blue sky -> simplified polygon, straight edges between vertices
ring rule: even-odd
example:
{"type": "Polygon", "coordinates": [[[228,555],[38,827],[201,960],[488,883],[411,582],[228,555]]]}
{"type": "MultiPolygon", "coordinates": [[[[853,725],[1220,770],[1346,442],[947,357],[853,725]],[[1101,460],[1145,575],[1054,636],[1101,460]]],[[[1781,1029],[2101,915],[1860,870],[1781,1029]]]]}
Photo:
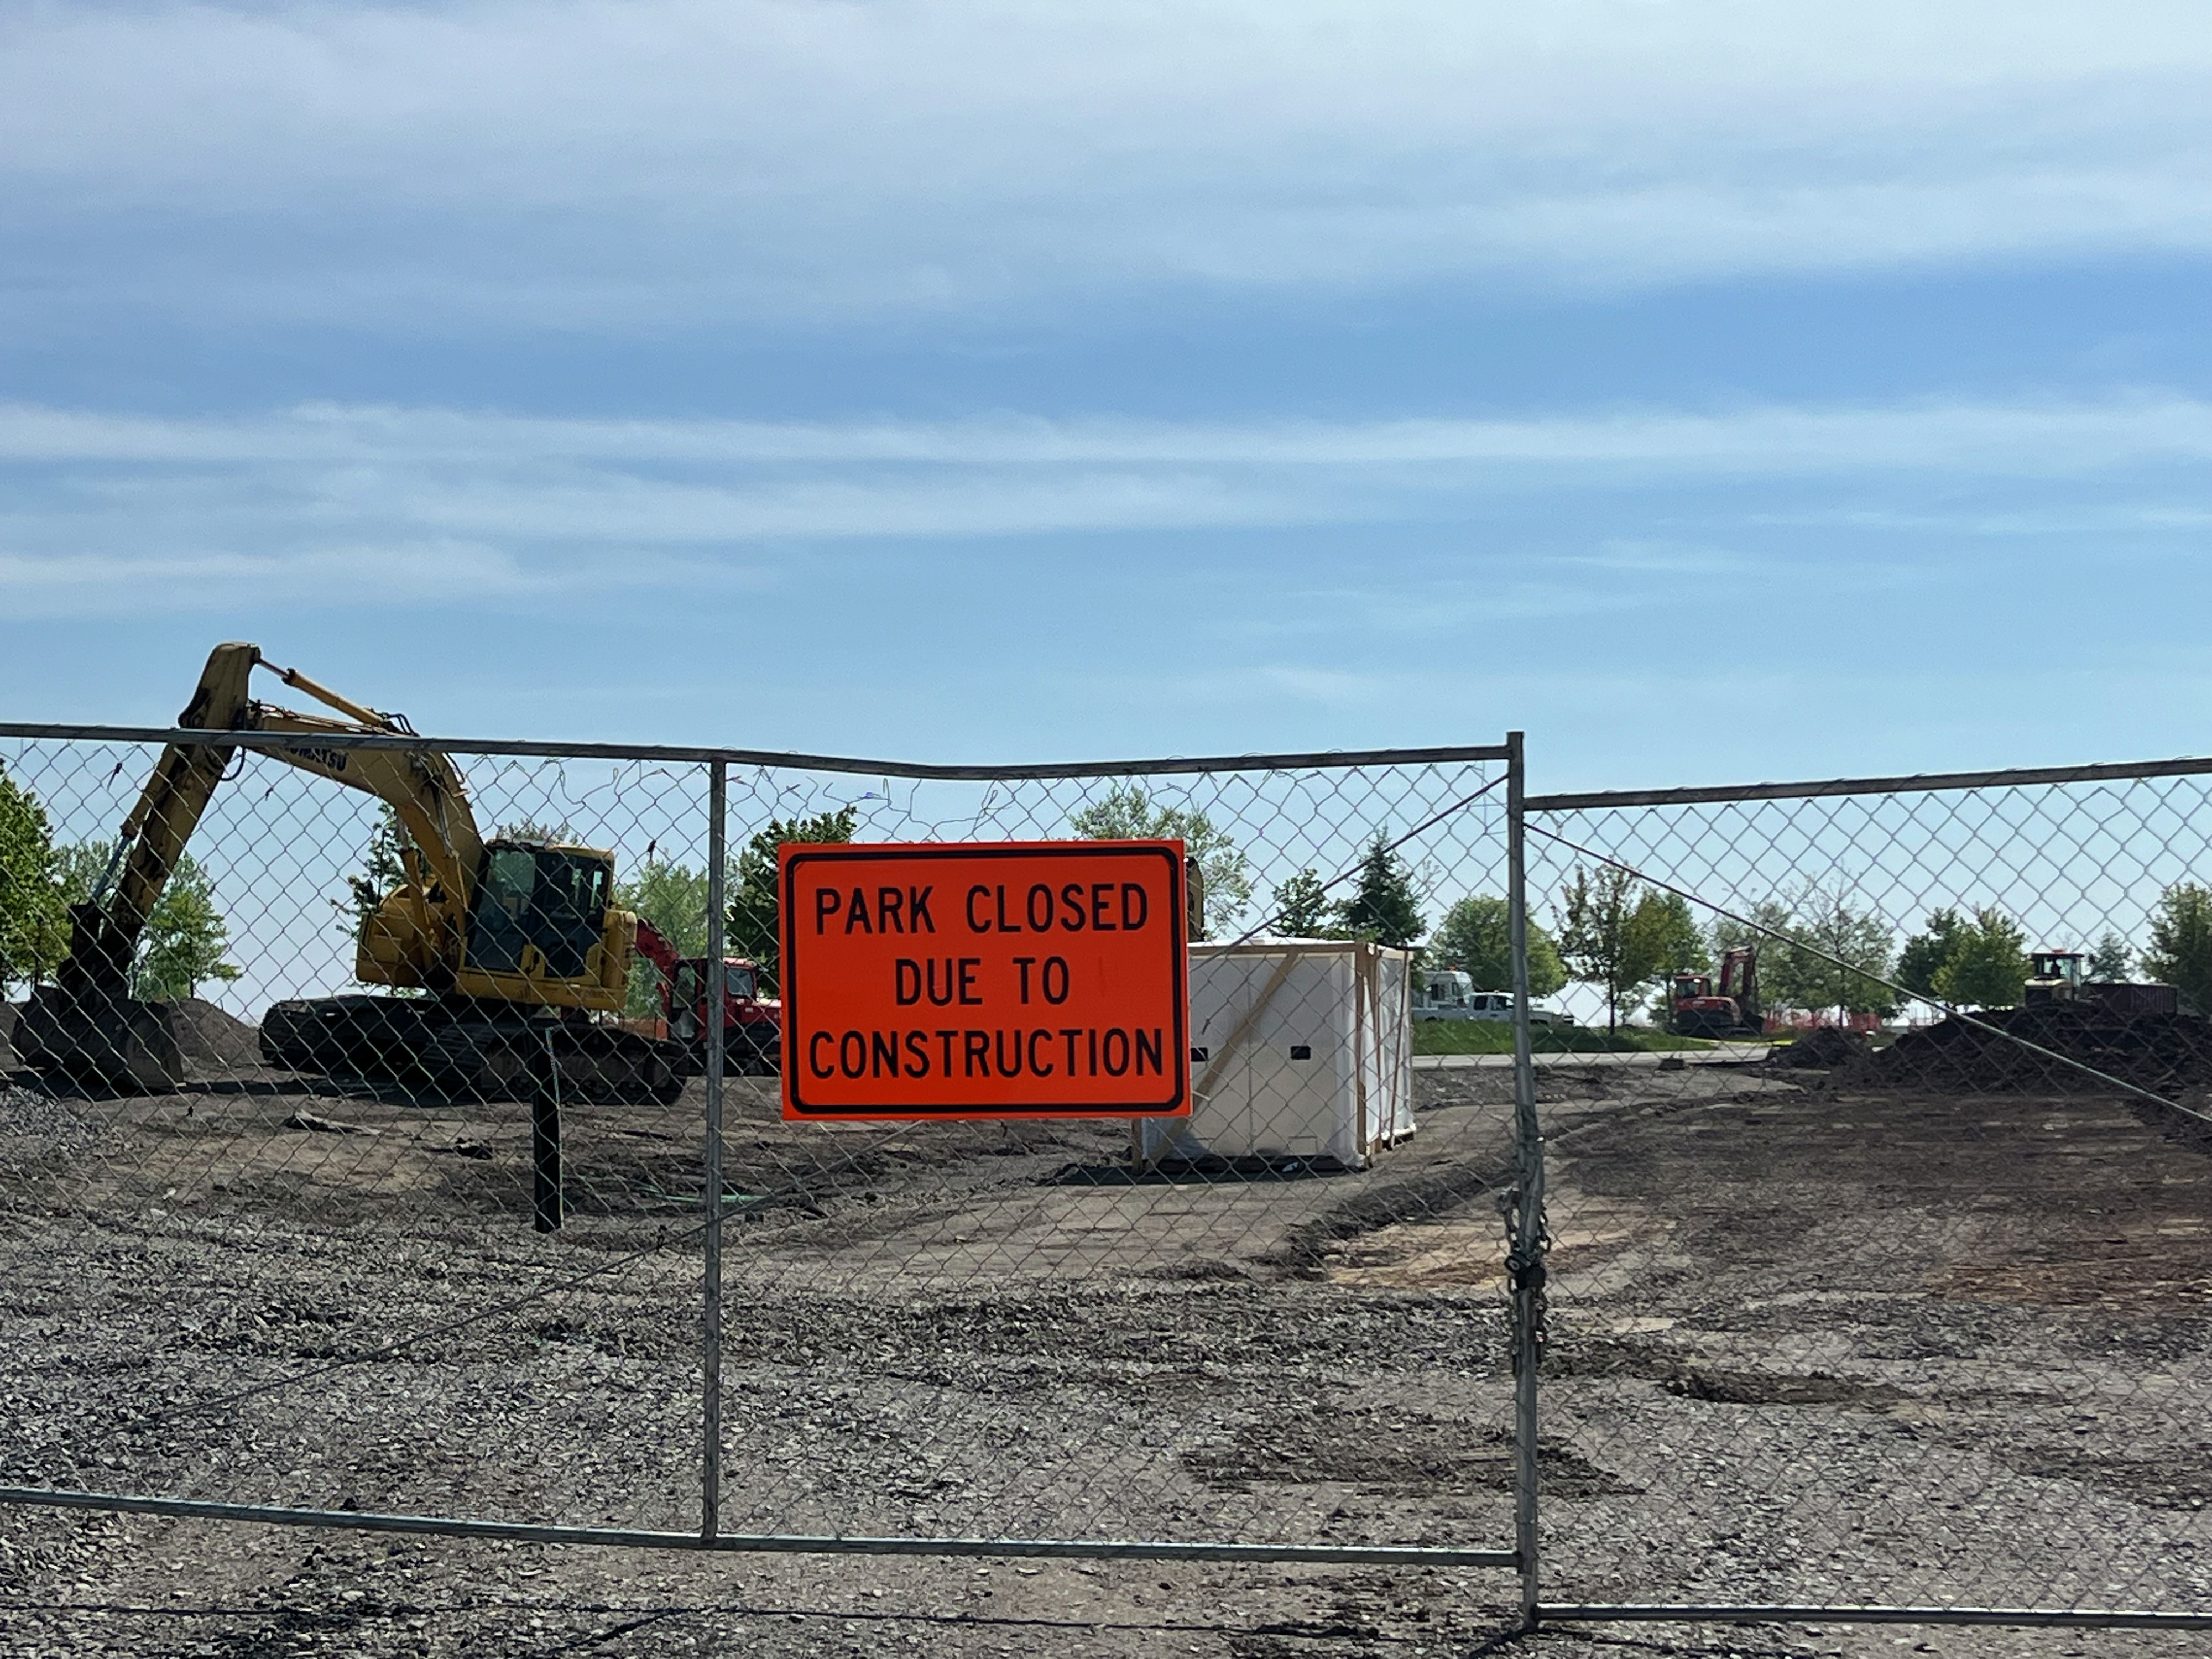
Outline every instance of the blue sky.
{"type": "Polygon", "coordinates": [[[1014,759],[1485,740],[1525,727],[1540,788],[2203,753],[2212,723],[2211,27],[2200,3],[1737,3],[1705,0],[1406,4],[534,3],[11,7],[0,21],[0,700],[11,718],[162,721],[179,708],[209,643],[233,637],[442,732],[726,743],[934,759],[1014,759]]]}

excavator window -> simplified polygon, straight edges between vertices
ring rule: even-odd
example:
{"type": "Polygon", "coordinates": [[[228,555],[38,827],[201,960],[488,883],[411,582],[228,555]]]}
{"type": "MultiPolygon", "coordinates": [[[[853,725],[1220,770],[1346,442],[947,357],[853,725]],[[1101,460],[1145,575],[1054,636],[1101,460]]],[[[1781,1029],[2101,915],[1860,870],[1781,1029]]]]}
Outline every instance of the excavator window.
{"type": "Polygon", "coordinates": [[[700,1034],[700,1016],[704,993],[703,964],[687,960],[678,963],[674,975],[669,1003],[672,1035],[687,1042],[696,1039],[700,1034]]]}
{"type": "Polygon", "coordinates": [[[544,957],[547,974],[571,980],[584,975],[588,951],[600,940],[608,896],[609,866],[603,858],[553,848],[495,843],[487,848],[470,921],[469,965],[489,972],[522,972],[524,947],[533,945],[544,957]]]}

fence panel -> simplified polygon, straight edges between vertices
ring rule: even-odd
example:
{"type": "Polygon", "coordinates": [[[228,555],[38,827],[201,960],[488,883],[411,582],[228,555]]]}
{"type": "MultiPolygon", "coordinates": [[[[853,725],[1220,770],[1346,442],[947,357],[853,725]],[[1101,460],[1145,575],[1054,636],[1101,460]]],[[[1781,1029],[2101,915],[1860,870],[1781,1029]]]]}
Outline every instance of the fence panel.
{"type": "MultiPolygon", "coordinates": [[[[140,1086],[64,1062],[34,1068],[20,1004],[0,1130],[0,1237],[9,1299],[9,1481],[342,1510],[392,1511],[655,1530],[695,1524],[698,1445],[698,1250],[702,1151],[696,1077],[605,1075],[603,1054],[569,1054],[549,1078],[547,1043],[574,1034],[480,1006],[447,1026],[423,1026],[437,999],[393,994],[347,1054],[278,1052],[270,1011],[298,1000],[357,997],[358,880],[381,894],[400,878],[392,821],[377,799],[242,748],[213,794],[130,968],[130,990],[162,1005],[183,1073],[172,1086],[140,1086]],[[564,1091],[559,1141],[564,1225],[539,1232],[538,1109],[564,1091]]],[[[650,884],[703,865],[708,820],[699,767],[458,753],[481,832],[611,848],[623,880],[650,884]]],[[[155,744],[23,742],[9,745],[6,775],[44,811],[65,883],[93,887],[160,751],[155,744]]],[[[616,1012],[647,1012],[653,989],[644,971],[612,988],[616,1012]]],[[[70,938],[65,917],[42,948],[49,968],[70,938]]],[[[632,1034],[598,1025],[592,1042],[632,1034]]]]}
{"type": "MultiPolygon", "coordinates": [[[[1401,958],[1334,945],[1331,969],[1272,986],[1281,933],[1423,927],[1462,900],[1504,890],[1504,749],[977,772],[602,749],[563,754],[414,744],[458,769],[487,841],[612,853],[615,902],[653,920],[680,957],[708,955],[709,848],[723,845],[728,942],[761,1005],[775,988],[762,875],[779,837],[979,841],[1158,833],[1186,837],[1202,870],[1218,1046],[1258,999],[1269,1004],[1217,1087],[1218,1120],[1146,1138],[1120,1121],[835,1125],[783,1121],[770,1043],[732,1025],[711,1214],[703,1043],[643,963],[611,981],[618,1010],[520,1024],[486,1001],[404,994],[374,1006],[381,1055],[312,1048],[297,1002],[358,996],[362,905],[411,870],[376,801],[289,763],[243,738],[129,971],[141,999],[194,992],[162,1019],[181,1048],[173,1085],[86,1077],[40,1060],[19,1008],[0,1118],[0,1394],[27,1403],[6,1419],[0,1485],[446,1520],[716,1537],[737,1547],[1053,1543],[1110,1554],[1135,1540],[1205,1552],[1510,1565],[1514,1460],[1498,1197],[1513,1163],[1510,1071],[1417,1072],[1402,1038],[1413,988],[1401,958]],[[702,1254],[719,1240],[719,1354],[702,1346],[702,1254]],[[547,1213],[545,1108],[558,1106],[560,1212],[547,1213]],[[720,1449],[719,1505],[701,1513],[705,1433],[720,1449]],[[720,836],[708,812],[714,766],[727,781],[720,836]],[[718,1364],[719,1431],[700,1389],[718,1364]],[[684,1050],[668,1074],[635,1060],[684,1050]],[[1355,900],[1413,915],[1346,915],[1355,900]]],[[[160,753],[129,735],[21,735],[0,744],[8,783],[36,804],[57,855],[49,885],[100,888],[107,850],[160,753]]],[[[542,860],[503,915],[470,912],[468,964],[557,980],[599,972],[574,918],[591,908],[542,860]]],[[[50,979],[67,927],[28,946],[50,979]]],[[[331,741],[353,762],[394,746],[331,741]]]]}
{"type": "MultiPolygon", "coordinates": [[[[1611,1031],[1601,982],[1569,991],[1583,1024],[1538,1033],[1551,1247],[1543,1404],[1543,1600],[1547,1607],[1866,1607],[2212,1613],[2212,1334],[2204,1088],[2212,1082],[2212,1028],[2189,1010],[2212,1005],[2211,804],[2201,768],[2165,775],[1982,780],[1967,787],[1559,798],[1530,805],[1533,914],[1577,972],[1622,982],[1611,1031]],[[1668,969],[1717,978],[1732,946],[1755,951],[1757,1018],[1740,984],[1676,984],[1668,969]],[[2091,972],[2062,962],[2032,986],[2033,951],[2100,957],[2091,972]]],[[[2100,1650],[2188,1651],[2201,1635],[2102,1637],[2100,1650]]],[[[1565,976],[1540,943],[1530,958],[1541,982],[1565,976]]]]}
{"type": "Polygon", "coordinates": [[[1316,972],[1274,986],[1271,934],[1324,926],[1382,842],[1425,915],[1503,881],[1501,767],[1494,761],[1342,769],[1284,768],[920,781],[765,769],[732,773],[729,800],[741,930],[748,881],[783,826],[833,820],[855,840],[980,842],[1169,833],[1188,838],[1205,876],[1203,941],[1194,947],[1193,1075],[1197,1084],[1252,1000],[1274,991],[1243,1059],[1188,1130],[1133,1132],[1127,1121],[783,1124],[771,1079],[732,1079],[725,1159],[735,1206],[725,1241],[723,1525],[735,1531],[1183,1540],[1309,1545],[1510,1547],[1510,1415],[1503,1376],[1496,1190],[1511,1158],[1505,1092],[1444,1098],[1388,1039],[1405,1017],[1407,982],[1316,972]],[[1306,917],[1274,915],[1283,890],[1311,893],[1306,917]],[[803,1201],[757,1210],[741,1195],[781,1188],[803,1201]],[[1414,1116],[1393,1127],[1385,1102],[1412,1091],[1414,1116]],[[1208,1021],[1207,988],[1225,973],[1236,981],[1208,1021]]]}

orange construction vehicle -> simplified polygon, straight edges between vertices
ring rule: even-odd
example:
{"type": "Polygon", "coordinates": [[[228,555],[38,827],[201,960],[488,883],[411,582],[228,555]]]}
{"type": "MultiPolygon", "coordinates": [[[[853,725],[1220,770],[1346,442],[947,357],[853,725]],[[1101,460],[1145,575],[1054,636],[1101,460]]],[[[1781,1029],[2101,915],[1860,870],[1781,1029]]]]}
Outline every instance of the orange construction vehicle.
{"type": "Polygon", "coordinates": [[[1764,1034],[1765,1022],[1759,994],[1755,950],[1747,945],[1724,951],[1717,985],[1711,975],[1678,974],[1673,981],[1670,1006],[1671,1029],[1679,1035],[1717,1038],[1757,1036],[1764,1034]]]}
{"type": "MultiPolygon", "coordinates": [[[[779,999],[760,995],[758,964],[746,958],[724,957],[723,1013],[726,1069],[754,1073],[779,1072],[781,1056],[781,1005],[779,999]]],[[[659,998],[669,1037],[684,1044],[695,1068],[704,1069],[709,958],[681,956],[647,919],[638,918],[635,947],[659,969],[661,978],[659,998]]]]}

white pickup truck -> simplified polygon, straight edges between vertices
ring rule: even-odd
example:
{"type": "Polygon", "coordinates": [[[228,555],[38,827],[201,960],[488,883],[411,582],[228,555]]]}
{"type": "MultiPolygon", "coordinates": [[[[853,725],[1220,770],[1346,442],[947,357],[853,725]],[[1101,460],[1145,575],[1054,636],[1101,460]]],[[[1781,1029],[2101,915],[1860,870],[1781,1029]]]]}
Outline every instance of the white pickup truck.
{"type": "MultiPolygon", "coordinates": [[[[1425,969],[1415,974],[1411,1014],[1415,1020],[1455,1020],[1510,1021],[1513,1012],[1513,998],[1510,993],[1476,989],[1469,974],[1459,969],[1425,969]]],[[[1575,1023],[1571,1014],[1532,1004],[1529,1012],[1531,1024],[1570,1025],[1575,1023]]]]}

